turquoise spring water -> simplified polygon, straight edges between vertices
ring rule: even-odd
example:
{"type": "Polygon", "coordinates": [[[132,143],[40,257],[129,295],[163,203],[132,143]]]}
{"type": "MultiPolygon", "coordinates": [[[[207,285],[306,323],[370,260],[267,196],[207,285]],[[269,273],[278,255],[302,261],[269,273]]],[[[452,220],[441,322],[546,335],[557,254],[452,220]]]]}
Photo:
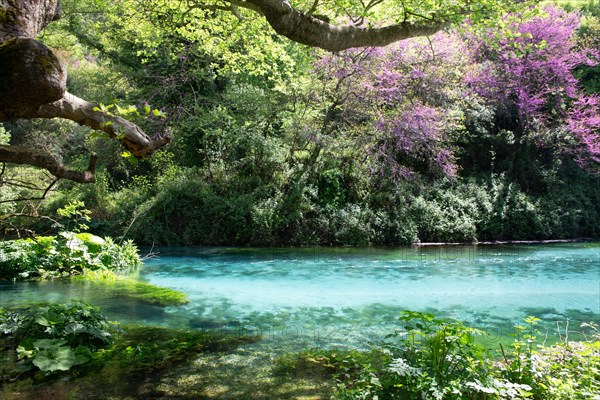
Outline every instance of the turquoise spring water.
{"type": "Polygon", "coordinates": [[[397,318],[402,309],[432,312],[440,316],[456,318],[487,331],[486,340],[493,342],[512,333],[514,325],[530,314],[543,318],[542,331],[552,341],[569,334],[569,338],[582,338],[582,323],[600,321],[600,243],[517,246],[457,246],[390,249],[321,248],[289,249],[203,248],[158,248],[158,258],[147,261],[141,272],[141,279],[157,285],[171,287],[187,293],[192,301],[184,306],[163,308],[117,299],[91,285],[73,284],[59,281],[34,283],[0,284],[1,305],[14,305],[38,301],[64,301],[71,298],[84,299],[102,307],[111,318],[122,321],[243,334],[261,334],[264,344],[278,348],[337,346],[361,347],[379,341],[388,333],[400,328],[397,318]]]}

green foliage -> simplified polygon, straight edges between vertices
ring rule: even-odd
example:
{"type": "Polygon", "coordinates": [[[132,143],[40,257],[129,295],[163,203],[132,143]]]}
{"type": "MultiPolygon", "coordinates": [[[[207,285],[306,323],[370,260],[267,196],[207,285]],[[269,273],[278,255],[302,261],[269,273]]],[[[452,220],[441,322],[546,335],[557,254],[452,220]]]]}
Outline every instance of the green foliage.
{"type": "Polygon", "coordinates": [[[0,126],[0,145],[8,145],[10,141],[10,131],[9,133],[1,123],[0,126]]]}
{"type": "Polygon", "coordinates": [[[84,209],[85,205],[82,201],[76,200],[70,202],[63,207],[57,210],[57,215],[67,220],[68,221],[65,227],[67,231],[80,232],[85,231],[90,228],[85,224],[91,220],[90,216],[91,212],[85,208],[84,209]],[[74,223],[73,227],[69,226],[74,223]]]}
{"type": "MultiPolygon", "coordinates": [[[[600,45],[600,2],[593,1],[589,3],[589,8],[586,13],[588,15],[583,21],[582,25],[578,31],[578,45],[597,49],[600,45]]],[[[575,75],[585,92],[591,94],[596,93],[600,93],[600,64],[593,66],[581,66],[576,69],[575,75]]]]}
{"type": "MultiPolygon", "coordinates": [[[[600,338],[597,334],[584,342],[568,342],[550,347],[536,346],[538,333],[535,327],[539,319],[532,317],[525,318],[525,325],[515,327],[514,341],[507,353],[502,347],[502,361],[495,361],[489,352],[476,342],[475,337],[480,331],[465,326],[460,322],[441,319],[426,313],[405,311],[400,318],[402,329],[390,335],[381,352],[349,353],[341,360],[334,357],[325,358],[337,379],[336,399],[419,399],[428,398],[441,400],[478,399],[482,400],[519,399],[529,398],[542,400],[593,399],[600,387],[600,377],[597,370],[600,365],[600,338]]],[[[282,362],[286,370],[292,370],[300,365],[298,360],[308,359],[301,353],[296,359],[288,355],[282,362]]]]}
{"type": "Polygon", "coordinates": [[[295,353],[288,353],[280,356],[274,360],[273,371],[276,376],[294,376],[298,377],[316,374],[350,382],[354,387],[359,376],[365,369],[371,371],[380,370],[384,365],[390,361],[390,354],[386,351],[374,350],[367,352],[363,352],[355,350],[348,350],[338,349],[334,350],[314,349],[310,349],[295,353]]]}
{"type": "Polygon", "coordinates": [[[598,225],[593,223],[600,216],[598,179],[576,170],[548,177],[548,192],[536,195],[527,193],[505,175],[497,175],[484,179],[471,178],[460,181],[439,181],[419,188],[416,184],[404,184],[396,193],[382,192],[360,196],[347,189],[344,194],[349,199],[336,205],[323,204],[317,187],[307,182],[297,182],[292,185],[286,181],[258,182],[255,176],[242,177],[220,172],[206,182],[198,169],[178,169],[173,175],[150,186],[137,184],[113,197],[113,208],[123,211],[122,218],[134,214],[134,219],[127,233],[139,243],[225,245],[323,244],[332,245],[370,245],[408,244],[416,242],[466,242],[487,240],[568,238],[599,235],[598,225]]]}
{"type": "Polygon", "coordinates": [[[442,242],[472,242],[477,240],[477,223],[480,216],[480,210],[475,198],[466,195],[463,193],[457,192],[451,190],[439,190],[429,193],[427,197],[418,196],[414,201],[412,212],[418,222],[419,232],[419,238],[425,241],[442,242]]]}
{"type": "MultiPolygon", "coordinates": [[[[125,326],[121,328],[106,320],[97,307],[77,302],[11,310],[0,308],[0,342],[2,346],[0,357],[3,362],[0,366],[0,383],[7,385],[32,378],[34,383],[47,382],[58,379],[67,379],[76,386],[79,379],[88,379],[92,386],[105,385],[109,386],[127,384],[132,377],[143,376],[168,369],[177,364],[188,362],[193,354],[204,352],[225,351],[243,344],[257,341],[257,337],[233,336],[195,331],[187,331],[148,326],[125,326]],[[39,376],[38,370],[44,374],[39,376]]],[[[102,393],[111,393],[111,389],[104,387],[102,393]]]]}
{"type": "MultiPolygon", "coordinates": [[[[148,159],[139,159],[123,153],[118,145],[70,123],[54,121],[24,121],[5,123],[13,144],[34,146],[43,138],[48,151],[74,169],[85,169],[91,150],[100,155],[95,185],[57,184],[41,207],[32,201],[27,208],[46,216],[84,202],[92,213],[58,218],[65,229],[133,239],[142,244],[197,245],[394,245],[421,242],[466,242],[487,240],[597,237],[600,233],[600,188],[597,177],[577,171],[566,157],[558,158],[553,150],[519,145],[519,138],[507,127],[514,119],[501,117],[481,98],[464,92],[464,72],[473,68],[467,57],[443,36],[401,42],[402,51],[378,70],[375,50],[348,52],[338,56],[341,77],[318,66],[324,54],[273,35],[264,18],[250,18],[252,11],[239,8],[239,18],[222,9],[187,8],[185,2],[163,0],[141,9],[138,1],[64,1],[65,16],[45,29],[42,40],[53,47],[67,67],[70,92],[101,104],[104,111],[132,118],[151,136],[171,135],[171,144],[148,159]],[[439,180],[434,173],[403,181],[389,174],[374,176],[380,165],[368,153],[369,144],[382,144],[369,121],[398,113],[398,105],[423,103],[436,107],[445,122],[440,127],[446,133],[460,173],[455,181],[439,180]],[[379,102],[374,116],[361,99],[381,87],[398,98],[397,103],[379,102]],[[352,79],[382,75],[367,87],[352,79]]],[[[387,1],[362,3],[354,1],[315,4],[314,15],[346,23],[347,17],[367,21],[406,19],[413,22],[426,15],[460,21],[463,16],[446,14],[457,7],[477,8],[471,22],[487,22],[508,10],[529,5],[511,1],[443,2],[387,1]]],[[[596,1],[584,7],[585,21],[578,34],[581,47],[598,48],[596,1]]],[[[13,235],[15,226],[46,234],[57,231],[45,218],[16,217],[0,221],[0,228],[13,235]]],[[[588,91],[594,91],[597,66],[581,67],[579,78],[588,91]]],[[[14,197],[34,197],[28,189],[2,186],[0,201],[14,197]]],[[[422,170],[431,157],[402,158],[408,169],[422,170]]],[[[16,203],[0,203],[0,215],[20,211],[16,203]]],[[[423,119],[411,108],[398,122],[414,119],[417,127],[423,119]]],[[[32,184],[34,174],[29,169],[11,176],[32,184]]],[[[294,2],[300,9],[309,10],[313,3],[294,2]]],[[[511,40],[517,36],[500,29],[511,40]]]]}
{"type": "Polygon", "coordinates": [[[19,358],[31,358],[32,364],[43,372],[66,371],[75,365],[84,363],[90,359],[84,356],[79,359],[71,348],[65,346],[66,342],[61,339],[44,339],[33,342],[32,346],[32,350],[27,350],[21,346],[17,350],[19,358]]]}
{"type": "Polygon", "coordinates": [[[432,185],[415,198],[409,207],[409,217],[413,220],[419,231],[418,238],[422,241],[453,241],[458,242],[492,240],[517,240],[562,238],[596,237],[600,232],[588,223],[597,219],[600,209],[593,203],[599,194],[597,178],[573,170],[563,175],[548,177],[549,189],[546,193],[535,195],[527,193],[517,184],[504,175],[496,175],[484,180],[480,179],[464,179],[460,184],[439,182],[432,185]]]}
{"type": "Polygon", "coordinates": [[[57,236],[39,236],[34,239],[22,239],[0,242],[0,280],[14,280],[58,277],[79,274],[86,270],[121,270],[138,266],[140,261],[135,245],[129,241],[120,245],[116,244],[109,238],[104,239],[87,233],[62,232],[57,236]]]}
{"type": "Polygon", "coordinates": [[[343,382],[339,387],[342,398],[358,398],[355,395],[368,393],[383,399],[419,399],[425,397],[437,399],[469,399],[467,382],[484,381],[487,377],[487,367],[483,361],[485,354],[484,349],[475,343],[474,336],[483,333],[458,322],[439,319],[430,314],[405,311],[400,318],[403,329],[387,336],[391,339],[385,346],[390,353],[390,363],[381,371],[363,370],[362,386],[354,384],[349,391],[343,382]],[[368,378],[363,375],[368,372],[368,378]]]}
{"type": "Polygon", "coordinates": [[[13,310],[3,310],[0,314],[0,333],[9,339],[9,343],[16,343],[16,354],[19,361],[17,371],[25,371],[35,367],[44,372],[66,371],[77,365],[86,363],[92,359],[92,353],[106,347],[112,343],[115,326],[106,320],[98,308],[87,304],[74,302],[69,304],[62,304],[13,310]]]}
{"type": "Polygon", "coordinates": [[[564,343],[549,347],[539,346],[539,339],[540,332],[536,329],[539,319],[535,317],[527,317],[524,325],[515,326],[514,340],[507,352],[502,348],[503,362],[499,364],[497,373],[505,382],[514,382],[527,390],[525,394],[535,399],[555,399],[559,400],[576,399],[592,399],[600,390],[600,377],[598,373],[600,365],[600,338],[596,323],[582,325],[592,329],[593,334],[586,342],[569,342],[566,337],[564,343]]]}
{"type": "Polygon", "coordinates": [[[205,184],[199,179],[190,179],[184,175],[173,181],[163,183],[157,196],[149,199],[136,210],[140,215],[132,226],[129,233],[137,240],[167,244],[185,244],[202,243],[213,244],[240,243],[249,238],[251,234],[248,223],[252,194],[229,196],[225,193],[220,195],[210,186],[205,184]]]}

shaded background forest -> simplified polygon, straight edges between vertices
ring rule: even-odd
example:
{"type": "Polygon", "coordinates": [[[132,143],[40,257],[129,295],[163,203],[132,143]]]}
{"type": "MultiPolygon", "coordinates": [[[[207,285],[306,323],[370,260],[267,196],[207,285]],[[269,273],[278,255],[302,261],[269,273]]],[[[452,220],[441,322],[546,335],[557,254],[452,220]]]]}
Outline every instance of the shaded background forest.
{"type": "Polygon", "coordinates": [[[95,184],[87,186],[60,180],[46,193],[45,200],[9,201],[40,196],[51,181],[43,172],[25,167],[6,166],[1,172],[0,227],[6,236],[51,231],[57,223],[56,210],[79,200],[91,211],[90,232],[135,240],[139,244],[194,245],[393,245],[420,242],[457,242],[600,237],[599,119],[600,68],[597,64],[600,45],[600,3],[593,1],[552,7],[537,15],[508,15],[500,26],[484,29],[465,26],[427,38],[407,40],[385,48],[353,50],[333,54],[299,45],[270,32],[259,16],[194,9],[183,12],[175,0],[142,5],[133,0],[114,3],[88,0],[64,2],[64,17],[46,29],[41,40],[54,49],[68,68],[68,90],[138,123],[151,135],[173,137],[170,144],[147,159],[137,160],[100,134],[66,121],[21,120],[0,125],[0,143],[44,148],[72,167],[84,168],[92,151],[100,155],[95,184]],[[186,24],[189,17],[202,23],[186,24]]]}

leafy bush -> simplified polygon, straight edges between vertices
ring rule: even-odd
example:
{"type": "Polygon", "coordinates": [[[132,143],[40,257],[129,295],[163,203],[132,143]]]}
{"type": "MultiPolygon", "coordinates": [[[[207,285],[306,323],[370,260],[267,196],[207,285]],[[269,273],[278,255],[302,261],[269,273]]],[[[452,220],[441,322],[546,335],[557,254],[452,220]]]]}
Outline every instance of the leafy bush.
{"type": "Polygon", "coordinates": [[[413,207],[413,214],[418,222],[419,232],[419,237],[422,241],[445,242],[471,242],[477,240],[477,228],[476,223],[479,216],[479,212],[473,199],[466,196],[449,191],[445,191],[435,192],[433,199],[426,199],[422,197],[416,197],[413,207]]]}
{"type": "MultiPolygon", "coordinates": [[[[457,400],[468,399],[493,400],[526,398],[544,400],[595,399],[600,390],[600,338],[595,324],[583,324],[595,332],[586,342],[567,342],[549,347],[537,345],[537,317],[527,317],[524,325],[515,326],[514,340],[509,349],[502,348],[502,357],[499,361],[473,339],[481,332],[456,321],[439,319],[430,314],[405,311],[400,318],[403,328],[390,335],[380,351],[372,351],[368,353],[348,353],[342,358],[315,353],[321,358],[325,357],[337,379],[336,397],[340,399],[415,399],[457,400]]],[[[299,362],[288,356],[280,364],[279,368],[291,369],[299,362]]]]}
{"type": "Polygon", "coordinates": [[[130,240],[120,245],[116,244],[109,238],[104,239],[87,233],[62,232],[57,236],[39,236],[34,239],[22,239],[4,242],[0,242],[0,280],[10,280],[67,276],[81,273],[85,270],[117,270],[139,266],[140,260],[135,246],[130,240]]]}
{"type": "Polygon", "coordinates": [[[488,380],[488,369],[485,362],[485,350],[475,342],[474,336],[482,333],[474,328],[465,327],[461,322],[439,319],[430,314],[404,311],[400,319],[404,324],[403,329],[388,336],[388,342],[383,345],[389,355],[389,361],[380,370],[375,370],[369,365],[358,374],[358,378],[349,383],[342,380],[338,387],[339,398],[344,399],[372,398],[387,399],[419,399],[423,398],[442,399],[470,399],[468,382],[488,380]]]}
{"type": "MultiPolygon", "coordinates": [[[[592,336],[585,342],[565,342],[549,347],[537,346],[537,336],[541,333],[535,328],[540,319],[533,317],[527,317],[524,325],[519,325],[515,327],[514,341],[508,354],[502,348],[503,362],[499,363],[495,372],[501,381],[510,382],[527,389],[525,394],[535,399],[554,399],[558,400],[579,399],[595,399],[600,390],[600,337],[596,324],[582,324],[593,331],[592,336]]],[[[498,394],[504,394],[501,389],[498,394]]]]}
{"type": "Polygon", "coordinates": [[[189,245],[198,243],[218,245],[223,244],[240,244],[248,240],[251,236],[249,225],[252,195],[244,195],[240,193],[234,196],[223,191],[219,192],[213,187],[204,183],[201,178],[192,171],[176,180],[165,182],[159,188],[159,193],[139,206],[136,211],[140,216],[131,227],[130,233],[135,239],[147,243],[155,243],[172,245],[181,244],[189,245]]]}
{"type": "Polygon", "coordinates": [[[69,304],[58,304],[42,307],[34,307],[12,311],[3,309],[0,313],[0,334],[14,344],[18,344],[16,348],[17,357],[20,361],[18,365],[21,370],[27,370],[37,367],[40,371],[51,372],[60,370],[65,371],[76,365],[83,364],[91,360],[94,352],[112,343],[115,326],[107,320],[98,308],[87,304],[74,302],[69,304]]]}

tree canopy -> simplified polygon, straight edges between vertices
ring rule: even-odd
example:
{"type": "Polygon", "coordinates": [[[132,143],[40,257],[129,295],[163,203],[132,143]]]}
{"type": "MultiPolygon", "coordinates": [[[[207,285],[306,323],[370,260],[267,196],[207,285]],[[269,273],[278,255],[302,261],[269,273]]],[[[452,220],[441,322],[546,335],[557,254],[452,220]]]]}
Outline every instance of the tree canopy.
{"type": "MultiPolygon", "coordinates": [[[[94,233],[123,235],[142,243],[225,245],[404,244],[419,241],[462,241],[504,239],[559,238],[597,235],[600,195],[598,190],[597,19],[594,6],[579,11],[555,7],[536,7],[514,2],[487,14],[445,16],[449,27],[426,36],[417,36],[382,46],[354,47],[336,52],[302,44],[277,33],[260,11],[228,3],[197,3],[169,0],[149,2],[84,0],[63,2],[62,18],[49,24],[36,38],[18,37],[55,57],[61,69],[47,91],[59,100],[14,89],[12,79],[2,81],[14,98],[3,103],[2,113],[14,113],[0,125],[2,158],[26,165],[0,164],[0,228],[13,235],[21,226],[34,232],[51,232],[54,212],[74,199],[86,204],[93,218],[94,233]],[[20,95],[27,118],[15,118],[20,95]],[[75,185],[66,176],[77,182],[97,182],[93,185],[75,185]],[[26,101],[45,103],[31,108],[26,101]]],[[[370,5],[372,13],[351,12],[350,4],[334,3],[293,3],[295,8],[330,26],[353,26],[376,29],[406,21],[379,3],[370,5]]],[[[406,20],[428,24],[432,19],[415,8],[405,14],[406,20]]],[[[426,3],[405,3],[405,7],[424,7],[426,3]]]]}
{"type": "MultiPolygon", "coordinates": [[[[430,34],[468,17],[474,20],[489,18],[511,5],[511,1],[491,0],[446,2],[440,1],[372,1],[368,3],[352,1],[336,2],[334,7],[318,2],[293,4],[282,0],[219,1],[209,2],[189,1],[185,2],[164,0],[145,3],[134,1],[119,2],[114,5],[100,1],[67,4],[74,13],[78,7],[91,7],[99,13],[120,8],[118,13],[105,19],[115,24],[126,23],[128,10],[138,13],[148,13],[173,24],[172,28],[196,40],[224,28],[214,23],[216,13],[227,12],[226,18],[241,20],[249,17],[242,9],[261,15],[276,32],[297,42],[333,51],[339,51],[353,47],[382,46],[407,38],[430,34]]],[[[106,133],[118,139],[132,155],[139,157],[149,154],[169,141],[168,136],[151,138],[135,125],[67,92],[65,69],[50,49],[35,38],[51,22],[60,18],[62,9],[59,0],[18,0],[2,3],[0,25],[0,121],[22,118],[64,118],[106,133]]],[[[35,149],[17,148],[3,145],[0,149],[0,161],[29,164],[48,169],[55,176],[83,182],[93,182],[93,158],[88,171],[79,174],[57,165],[57,161],[35,149]]]]}

